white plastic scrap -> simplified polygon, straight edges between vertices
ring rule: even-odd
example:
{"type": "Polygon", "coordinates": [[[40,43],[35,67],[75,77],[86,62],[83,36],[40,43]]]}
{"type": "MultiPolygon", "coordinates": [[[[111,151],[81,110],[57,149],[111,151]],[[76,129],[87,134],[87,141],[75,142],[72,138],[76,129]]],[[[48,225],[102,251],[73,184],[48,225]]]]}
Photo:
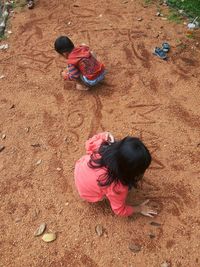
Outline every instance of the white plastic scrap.
{"type": "Polygon", "coordinates": [[[8,49],[9,45],[8,47],[8,44],[4,44],[0,45],[0,50],[3,50],[8,49]]]}

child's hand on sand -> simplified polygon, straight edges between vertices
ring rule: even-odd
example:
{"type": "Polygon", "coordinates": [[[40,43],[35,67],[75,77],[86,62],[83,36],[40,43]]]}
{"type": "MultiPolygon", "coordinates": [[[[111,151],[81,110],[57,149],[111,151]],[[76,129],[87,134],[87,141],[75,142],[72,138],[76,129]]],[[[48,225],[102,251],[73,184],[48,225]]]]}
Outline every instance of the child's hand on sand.
{"type": "Polygon", "coordinates": [[[149,201],[150,200],[147,200],[145,201],[139,205],[135,207],[133,208],[135,208],[135,212],[139,213],[145,216],[152,217],[155,215],[157,215],[157,212],[151,209],[146,205],[149,201]]]}
{"type": "Polygon", "coordinates": [[[66,70],[65,70],[61,72],[62,77],[65,79],[67,79],[68,75],[68,71],[66,70]]]}

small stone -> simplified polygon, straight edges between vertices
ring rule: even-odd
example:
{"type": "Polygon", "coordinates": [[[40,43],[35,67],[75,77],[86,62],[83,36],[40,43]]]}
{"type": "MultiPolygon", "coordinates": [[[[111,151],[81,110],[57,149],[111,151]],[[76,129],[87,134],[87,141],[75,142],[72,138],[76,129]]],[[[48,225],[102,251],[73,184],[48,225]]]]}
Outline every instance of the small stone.
{"type": "Polygon", "coordinates": [[[15,107],[14,103],[13,105],[11,105],[10,109],[16,108],[15,107]]]}
{"type": "Polygon", "coordinates": [[[32,147],[40,147],[40,144],[38,143],[34,144],[31,144],[32,147]]]}
{"type": "Polygon", "coordinates": [[[26,127],[25,130],[27,133],[30,131],[30,127],[26,127]]]}
{"type": "Polygon", "coordinates": [[[34,233],[34,236],[38,236],[42,235],[46,228],[46,224],[44,223],[42,223],[37,229],[34,233]]]}
{"type": "Polygon", "coordinates": [[[0,145],[0,152],[2,152],[5,148],[5,146],[4,145],[0,145]]]}
{"type": "Polygon", "coordinates": [[[153,221],[149,223],[153,226],[157,226],[157,227],[161,226],[161,224],[153,221]]]}
{"type": "Polygon", "coordinates": [[[157,11],[156,16],[160,16],[161,14],[162,13],[158,12],[157,11]]]}
{"type": "Polygon", "coordinates": [[[66,201],[65,206],[68,206],[69,204],[69,202],[67,202],[66,201]]]}
{"type": "Polygon", "coordinates": [[[16,218],[15,221],[17,223],[21,221],[21,219],[20,218],[16,218]]]}
{"type": "Polygon", "coordinates": [[[125,4],[129,2],[128,1],[124,1],[121,3],[125,4]]]}
{"type": "Polygon", "coordinates": [[[34,220],[36,220],[37,219],[40,212],[41,211],[37,208],[33,211],[32,218],[34,220]]]}
{"type": "Polygon", "coordinates": [[[170,267],[170,263],[169,263],[166,261],[162,263],[160,267],[170,267]]]}
{"type": "Polygon", "coordinates": [[[48,234],[44,234],[42,238],[43,241],[49,243],[47,242],[51,242],[55,240],[56,238],[56,234],[54,233],[46,233],[48,234]]]}
{"type": "Polygon", "coordinates": [[[61,208],[58,212],[58,214],[61,214],[63,212],[63,208],[61,208]]]}
{"type": "Polygon", "coordinates": [[[95,232],[96,232],[98,236],[102,236],[103,234],[103,229],[102,225],[97,225],[95,228],[95,232]]]}
{"type": "Polygon", "coordinates": [[[6,134],[3,134],[2,136],[2,140],[6,139],[6,134]]]}
{"type": "Polygon", "coordinates": [[[42,162],[42,160],[40,158],[36,163],[36,165],[40,165],[42,162]]]}
{"type": "Polygon", "coordinates": [[[168,19],[164,17],[160,18],[164,21],[166,21],[168,19]]]}
{"type": "Polygon", "coordinates": [[[66,24],[71,25],[71,22],[70,21],[66,24]]]}
{"type": "Polygon", "coordinates": [[[184,11],[185,10],[178,10],[178,11],[181,15],[184,11]]]}
{"type": "Polygon", "coordinates": [[[132,242],[129,246],[129,248],[132,252],[136,253],[141,251],[142,246],[138,244],[134,244],[132,242]]]}
{"type": "Polygon", "coordinates": [[[156,34],[152,37],[157,38],[159,37],[159,34],[156,34]]]}
{"type": "Polygon", "coordinates": [[[103,15],[101,14],[97,17],[101,18],[103,15]]]}
{"type": "Polygon", "coordinates": [[[1,75],[0,78],[1,79],[5,78],[5,76],[3,75],[1,75]]]}
{"type": "Polygon", "coordinates": [[[144,19],[142,18],[137,18],[137,21],[142,21],[144,19]]]}
{"type": "Polygon", "coordinates": [[[149,233],[149,235],[150,239],[154,239],[156,237],[155,234],[151,233],[149,233]]]}
{"type": "Polygon", "coordinates": [[[59,167],[55,169],[58,171],[60,171],[63,170],[59,167]]]}

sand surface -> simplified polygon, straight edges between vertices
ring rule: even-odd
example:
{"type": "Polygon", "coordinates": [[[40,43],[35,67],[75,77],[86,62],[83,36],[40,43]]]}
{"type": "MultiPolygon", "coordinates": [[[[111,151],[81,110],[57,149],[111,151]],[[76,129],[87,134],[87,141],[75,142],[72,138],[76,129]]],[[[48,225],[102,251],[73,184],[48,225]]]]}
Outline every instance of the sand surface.
{"type": "Polygon", "coordinates": [[[200,118],[199,114],[200,94],[200,50],[198,32],[195,40],[186,39],[186,26],[182,24],[178,25],[155,16],[157,10],[156,5],[144,6],[143,1],[93,0],[48,0],[36,2],[36,8],[32,10],[23,9],[10,20],[12,33],[9,39],[1,43],[9,42],[9,49],[0,52],[0,74],[5,76],[0,82],[0,135],[6,134],[0,142],[5,148],[0,155],[0,267],[155,267],[160,267],[165,260],[173,267],[200,267],[200,213],[199,209],[200,193],[200,118]],[[84,142],[94,134],[105,130],[112,132],[117,139],[129,135],[140,137],[149,148],[154,158],[151,167],[147,172],[142,188],[132,192],[129,199],[130,203],[137,203],[148,198],[153,206],[159,210],[159,215],[153,219],[140,216],[129,218],[116,217],[106,202],[92,205],[81,201],[74,186],[73,171],[75,161],[84,154],[84,142]],[[59,73],[65,66],[65,60],[58,56],[53,49],[54,39],[60,35],[68,35],[77,44],[86,43],[95,51],[99,59],[105,63],[108,73],[105,83],[90,92],[76,91],[73,83],[63,81],[59,73]],[[34,237],[34,232],[43,221],[47,224],[47,231],[57,232],[57,240],[52,243],[44,243],[40,237],[34,237]],[[168,41],[172,46],[168,61],[163,61],[151,54],[153,49],[164,41],[168,41]],[[99,237],[94,230],[99,223],[104,229],[103,236],[99,237]],[[128,248],[132,243],[141,246],[141,250],[135,253],[128,248]],[[151,225],[152,220],[160,224],[160,226],[151,225]]]}

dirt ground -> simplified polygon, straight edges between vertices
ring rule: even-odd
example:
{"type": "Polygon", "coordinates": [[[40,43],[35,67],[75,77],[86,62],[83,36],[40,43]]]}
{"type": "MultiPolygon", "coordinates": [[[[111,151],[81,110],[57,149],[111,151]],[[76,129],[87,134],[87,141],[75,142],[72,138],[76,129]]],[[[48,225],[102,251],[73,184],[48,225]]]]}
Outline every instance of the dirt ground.
{"type": "Polygon", "coordinates": [[[200,49],[198,36],[192,40],[186,39],[186,26],[172,23],[156,16],[157,9],[155,5],[144,6],[143,1],[85,0],[44,0],[36,2],[35,10],[24,9],[11,18],[11,37],[2,43],[8,42],[10,47],[5,51],[0,51],[0,75],[6,75],[0,82],[0,132],[3,137],[0,142],[5,148],[0,154],[0,267],[7,267],[124,267],[160,267],[165,260],[173,267],[200,267],[200,213],[199,209],[200,193],[200,171],[199,167],[200,155],[200,119],[199,115],[200,83],[200,49]],[[159,215],[153,219],[140,216],[129,218],[115,217],[107,203],[89,204],[81,201],[75,189],[73,175],[74,163],[84,152],[84,143],[88,137],[104,130],[112,132],[117,139],[129,135],[141,137],[152,153],[153,159],[151,167],[147,172],[142,188],[132,192],[128,200],[131,204],[149,198],[153,206],[159,210],[159,215]],[[76,91],[72,82],[64,83],[60,76],[60,72],[65,66],[65,61],[54,52],[53,47],[54,39],[60,35],[69,35],[76,44],[84,42],[90,45],[107,67],[108,74],[103,85],[89,92],[76,91]],[[57,232],[57,240],[48,244],[42,241],[41,237],[34,237],[34,232],[43,221],[47,224],[47,231],[57,232]],[[168,61],[163,61],[152,55],[153,48],[162,44],[163,41],[169,41],[172,46],[168,61]],[[95,227],[98,223],[104,227],[104,234],[100,238],[95,232],[95,227]],[[130,244],[141,245],[141,250],[135,253],[129,249],[130,244]],[[160,223],[160,226],[150,225],[152,221],[160,223]]]}

